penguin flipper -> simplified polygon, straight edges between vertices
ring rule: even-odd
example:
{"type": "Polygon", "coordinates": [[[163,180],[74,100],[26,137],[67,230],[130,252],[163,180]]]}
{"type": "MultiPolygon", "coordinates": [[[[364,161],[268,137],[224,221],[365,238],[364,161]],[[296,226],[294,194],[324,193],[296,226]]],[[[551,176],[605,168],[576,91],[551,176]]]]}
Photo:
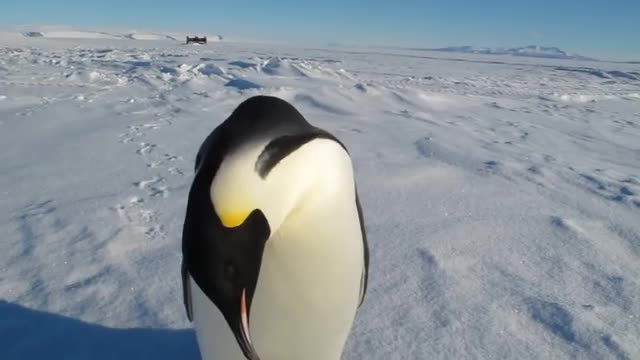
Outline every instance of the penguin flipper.
{"type": "Polygon", "coordinates": [[[360,307],[364,301],[365,295],[367,291],[368,281],[369,255],[369,249],[365,226],[363,215],[363,213],[358,194],[356,188],[356,203],[359,221],[361,229],[363,245],[363,258],[364,256],[363,269],[361,279],[360,290],[360,294],[358,307],[360,307]]]}
{"type": "Polygon", "coordinates": [[[191,293],[191,285],[189,279],[189,274],[186,265],[183,260],[181,268],[182,281],[183,291],[183,300],[185,308],[189,321],[193,321],[193,313],[191,293]]]}

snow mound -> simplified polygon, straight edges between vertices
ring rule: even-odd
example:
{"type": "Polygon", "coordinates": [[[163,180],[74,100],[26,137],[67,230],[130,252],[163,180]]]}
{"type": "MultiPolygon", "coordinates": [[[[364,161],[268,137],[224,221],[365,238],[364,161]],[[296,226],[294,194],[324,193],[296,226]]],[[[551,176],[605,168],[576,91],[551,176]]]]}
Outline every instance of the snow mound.
{"type": "Polygon", "coordinates": [[[556,94],[556,98],[564,102],[583,103],[592,103],[604,100],[610,100],[618,98],[612,95],[603,95],[581,94],[556,94]]]}
{"type": "Polygon", "coordinates": [[[130,33],[132,34],[127,34],[123,37],[133,40],[158,41],[163,40],[170,40],[174,41],[178,40],[175,37],[163,34],[153,33],[130,33]]]}
{"type": "Polygon", "coordinates": [[[66,80],[71,84],[77,84],[81,86],[94,85],[102,86],[103,85],[112,85],[120,83],[120,79],[113,75],[100,71],[95,70],[91,71],[81,70],[69,72],[64,75],[66,80]]]}
{"type": "Polygon", "coordinates": [[[258,64],[251,62],[236,60],[237,61],[233,61],[229,62],[229,65],[235,66],[241,68],[241,69],[252,68],[257,68],[258,66],[258,64]]]}
{"type": "MultiPolygon", "coordinates": [[[[184,85],[195,93],[206,93],[211,86],[220,86],[234,77],[228,74],[225,69],[215,64],[211,63],[189,64],[184,63],[179,65],[171,65],[167,64],[154,67],[154,70],[158,70],[160,74],[151,77],[151,82],[155,82],[159,79],[164,83],[172,83],[172,86],[180,86],[184,85]]],[[[149,73],[143,73],[147,79],[149,78],[149,73]]]]}
{"type": "Polygon", "coordinates": [[[206,64],[191,65],[187,64],[181,64],[175,67],[165,66],[160,66],[160,71],[169,79],[175,76],[183,80],[187,80],[201,75],[209,76],[214,75],[222,76],[226,75],[225,69],[214,64],[208,63],[206,64]]]}
{"type": "MultiPolygon", "coordinates": [[[[191,34],[157,32],[147,31],[104,31],[86,30],[63,26],[36,26],[32,27],[24,28],[14,33],[20,36],[30,38],[71,39],[103,39],[118,40],[123,39],[128,40],[151,41],[183,41],[191,34]]],[[[208,42],[218,42],[223,40],[222,35],[210,35],[206,34],[208,42]]]]}
{"type": "Polygon", "coordinates": [[[226,71],[222,68],[214,64],[200,64],[193,68],[193,70],[198,72],[201,74],[209,76],[210,75],[219,75],[221,76],[226,74],[226,71]]]}
{"type": "Polygon", "coordinates": [[[267,74],[275,76],[282,76],[305,77],[309,77],[304,68],[299,64],[294,63],[288,60],[283,59],[279,57],[272,57],[264,61],[261,65],[261,71],[267,74]]]}
{"type": "Polygon", "coordinates": [[[30,31],[32,32],[26,32],[22,34],[26,37],[42,37],[44,36],[42,32],[30,31]]]}
{"type": "Polygon", "coordinates": [[[622,78],[630,80],[640,80],[640,77],[631,73],[632,72],[627,72],[615,70],[607,72],[609,73],[607,74],[612,77],[622,78]]]}
{"type": "Polygon", "coordinates": [[[329,67],[322,62],[297,58],[285,58],[277,56],[254,59],[251,61],[235,60],[228,63],[242,74],[253,74],[257,73],[280,78],[312,79],[340,81],[346,80],[351,81],[355,81],[353,76],[347,70],[329,67]]]}
{"type": "Polygon", "coordinates": [[[24,32],[22,36],[29,37],[55,38],[66,39],[120,39],[121,37],[107,33],[102,32],[86,31],[82,31],[66,30],[64,31],[34,31],[24,32]]]}
{"type": "Polygon", "coordinates": [[[260,89],[263,87],[262,86],[254,82],[244,79],[232,79],[225,84],[226,87],[230,87],[235,88],[241,90],[256,89],[260,89]]]}
{"type": "Polygon", "coordinates": [[[557,67],[556,70],[569,72],[582,73],[594,76],[598,78],[605,79],[613,79],[640,80],[640,76],[633,72],[628,72],[617,70],[612,70],[606,71],[604,70],[585,67],[557,67]]]}
{"type": "Polygon", "coordinates": [[[556,47],[548,47],[533,45],[523,47],[501,48],[478,47],[472,46],[455,46],[442,48],[428,49],[426,50],[433,51],[476,54],[495,55],[506,55],[528,57],[560,59],[589,60],[595,60],[595,59],[577,54],[568,53],[556,47]]]}

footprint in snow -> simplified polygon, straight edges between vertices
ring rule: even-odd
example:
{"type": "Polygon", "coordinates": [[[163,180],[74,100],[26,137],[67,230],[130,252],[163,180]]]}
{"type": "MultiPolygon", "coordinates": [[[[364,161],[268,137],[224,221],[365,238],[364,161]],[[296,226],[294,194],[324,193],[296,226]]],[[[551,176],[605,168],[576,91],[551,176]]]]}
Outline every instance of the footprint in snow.
{"type": "Polygon", "coordinates": [[[144,199],[133,196],[125,204],[118,204],[112,208],[126,225],[138,230],[149,237],[165,236],[166,232],[163,225],[157,223],[158,220],[156,212],[150,209],[144,207],[144,199]]]}
{"type": "Polygon", "coordinates": [[[126,144],[133,141],[134,139],[126,134],[122,134],[120,135],[121,139],[119,142],[119,143],[126,144]]]}
{"type": "Polygon", "coordinates": [[[21,111],[15,114],[18,116],[22,116],[27,117],[32,115],[33,114],[33,110],[31,109],[26,109],[28,110],[21,111]]]}
{"type": "Polygon", "coordinates": [[[159,177],[155,177],[149,180],[146,180],[135,182],[132,184],[142,190],[148,189],[148,188],[157,184],[163,183],[166,179],[159,177]]]}
{"type": "Polygon", "coordinates": [[[149,196],[154,197],[161,196],[166,199],[170,193],[167,186],[165,184],[167,179],[160,177],[154,177],[153,179],[136,182],[132,183],[136,187],[147,192],[149,196]]]}
{"type": "Polygon", "coordinates": [[[182,160],[182,157],[174,155],[168,154],[164,154],[164,160],[167,161],[171,162],[179,160],[182,160]]]}
{"type": "Polygon", "coordinates": [[[162,127],[160,124],[152,123],[145,123],[147,124],[143,124],[140,126],[144,129],[156,130],[161,128],[162,127]]]}
{"type": "Polygon", "coordinates": [[[168,169],[169,173],[173,174],[171,175],[176,175],[185,176],[185,174],[181,169],[173,167],[172,167],[168,169]]]}
{"type": "Polygon", "coordinates": [[[154,225],[149,227],[144,231],[145,235],[151,238],[154,238],[160,236],[164,236],[166,233],[165,229],[163,224],[156,224],[154,225]]]}
{"type": "Polygon", "coordinates": [[[584,189],[605,199],[619,203],[631,205],[635,207],[640,207],[640,201],[636,197],[640,192],[640,188],[634,183],[633,178],[624,179],[620,181],[612,178],[606,174],[601,170],[595,169],[593,174],[585,173],[579,173],[579,183],[584,189]]]}
{"type": "Polygon", "coordinates": [[[503,166],[501,162],[493,160],[491,160],[483,163],[483,168],[479,169],[481,173],[491,174],[495,174],[500,172],[503,166]]]}
{"type": "Polygon", "coordinates": [[[150,190],[149,195],[152,197],[156,197],[160,196],[164,198],[166,198],[170,195],[170,191],[169,191],[167,186],[164,185],[156,187],[153,187],[148,190],[150,190]]]}
{"type": "MultiPolygon", "coordinates": [[[[153,161],[147,164],[147,167],[152,168],[156,168],[169,162],[173,162],[177,161],[182,160],[182,157],[174,155],[168,154],[167,153],[162,156],[164,157],[158,160],[154,161],[153,161]]],[[[171,172],[171,169],[168,170],[171,172]]]]}
{"type": "Polygon", "coordinates": [[[157,161],[154,161],[147,164],[147,167],[152,168],[156,168],[163,164],[165,162],[161,160],[157,161]]]}
{"type": "Polygon", "coordinates": [[[140,126],[130,125],[127,128],[127,132],[120,134],[119,137],[121,138],[120,143],[125,144],[131,142],[137,138],[142,137],[146,134],[140,131],[140,126]]]}
{"type": "Polygon", "coordinates": [[[152,152],[157,146],[156,144],[151,144],[143,142],[138,145],[140,146],[139,149],[135,152],[139,155],[143,156],[148,154],[152,152]]]}

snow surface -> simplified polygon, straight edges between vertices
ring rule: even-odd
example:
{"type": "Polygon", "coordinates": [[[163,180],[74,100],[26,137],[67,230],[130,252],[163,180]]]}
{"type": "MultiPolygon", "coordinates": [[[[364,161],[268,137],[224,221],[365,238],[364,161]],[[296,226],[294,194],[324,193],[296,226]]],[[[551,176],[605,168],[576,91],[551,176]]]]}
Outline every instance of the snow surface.
{"type": "Polygon", "coordinates": [[[433,49],[431,51],[454,52],[464,53],[483,54],[506,55],[528,57],[563,59],[586,60],[594,61],[595,59],[577,54],[570,54],[556,47],[546,47],[533,45],[523,47],[501,48],[475,47],[473,46],[457,46],[433,49]]]}
{"type": "MultiPolygon", "coordinates": [[[[194,34],[182,33],[165,33],[138,31],[124,31],[105,30],[103,31],[89,30],[66,26],[41,26],[22,26],[18,28],[0,30],[0,38],[6,41],[8,37],[44,38],[49,39],[89,39],[102,40],[106,39],[115,40],[120,40],[124,39],[133,40],[156,41],[177,41],[184,42],[187,36],[193,36],[194,34]]],[[[219,35],[203,34],[195,34],[199,36],[207,36],[208,42],[215,42],[222,41],[223,37],[219,35]]]]}
{"type": "Polygon", "coordinates": [[[223,42],[209,47],[188,47],[179,44],[106,39],[66,40],[8,35],[0,38],[0,207],[0,340],[2,359],[56,358],[75,359],[198,359],[197,344],[183,307],[179,272],[181,230],[195,154],[204,137],[244,99],[257,94],[276,95],[293,103],[311,122],[336,134],[351,150],[362,199],[371,250],[370,287],[348,343],[344,359],[639,359],[640,351],[640,68],[634,64],[595,63],[585,72],[585,62],[543,59],[487,61],[487,56],[434,53],[414,51],[331,48],[317,49],[223,42]]]}
{"type": "Polygon", "coordinates": [[[44,32],[34,31],[25,32],[22,34],[26,37],[33,37],[56,38],[83,39],[118,39],[119,37],[111,34],[99,32],[87,31],[48,31],[44,32]]]}
{"type": "Polygon", "coordinates": [[[133,40],[178,40],[171,36],[162,34],[148,33],[133,33],[125,35],[126,38],[129,38],[133,40]]]}

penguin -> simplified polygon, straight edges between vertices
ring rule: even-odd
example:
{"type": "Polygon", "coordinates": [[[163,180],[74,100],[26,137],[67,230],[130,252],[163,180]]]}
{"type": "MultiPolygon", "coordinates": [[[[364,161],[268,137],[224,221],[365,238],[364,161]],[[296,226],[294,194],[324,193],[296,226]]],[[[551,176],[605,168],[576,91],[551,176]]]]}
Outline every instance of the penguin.
{"type": "Polygon", "coordinates": [[[182,286],[186,312],[195,329],[197,341],[203,360],[340,360],[357,311],[363,304],[368,283],[369,252],[361,203],[359,199],[351,157],[345,145],[328,131],[311,125],[295,107],[285,100],[271,96],[253,96],[239,104],[227,118],[206,137],[196,155],[194,176],[189,193],[182,235],[182,286]]]}

